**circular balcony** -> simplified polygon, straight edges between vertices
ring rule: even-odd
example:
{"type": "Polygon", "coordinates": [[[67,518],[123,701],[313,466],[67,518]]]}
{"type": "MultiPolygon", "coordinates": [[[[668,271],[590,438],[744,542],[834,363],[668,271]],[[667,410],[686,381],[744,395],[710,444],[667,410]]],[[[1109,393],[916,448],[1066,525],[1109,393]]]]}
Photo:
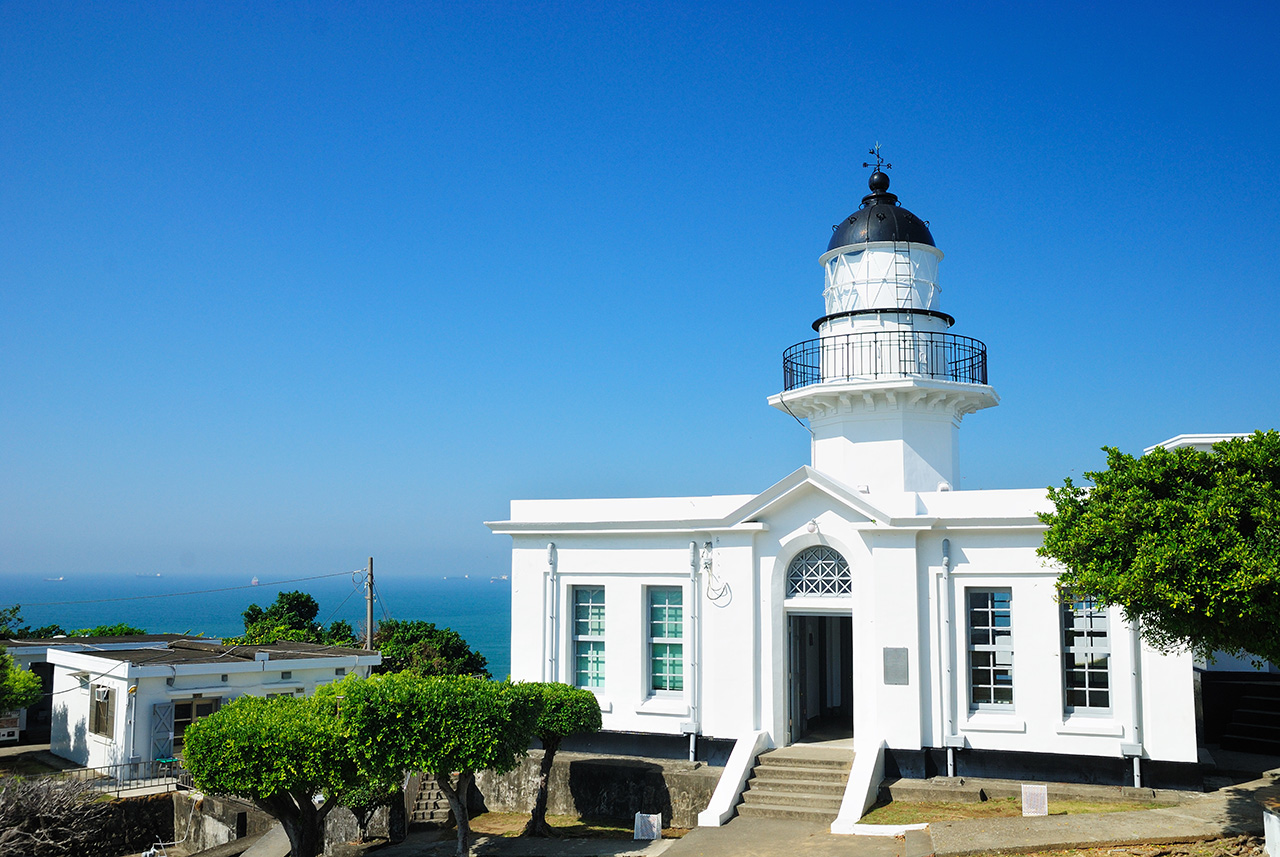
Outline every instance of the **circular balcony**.
{"type": "Polygon", "coordinates": [[[785,351],[783,356],[784,392],[819,383],[892,379],[925,379],[987,385],[986,345],[978,340],[946,333],[927,331],[896,330],[835,335],[798,343],[785,351]]]}

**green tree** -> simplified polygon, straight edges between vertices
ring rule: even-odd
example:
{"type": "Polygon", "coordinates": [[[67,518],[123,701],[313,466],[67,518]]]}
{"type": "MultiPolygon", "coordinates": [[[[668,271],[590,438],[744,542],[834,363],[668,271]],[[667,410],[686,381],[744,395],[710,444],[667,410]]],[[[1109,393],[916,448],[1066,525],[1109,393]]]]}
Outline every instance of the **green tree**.
{"type": "Polygon", "coordinates": [[[27,707],[38,701],[42,693],[42,684],[38,676],[30,671],[17,668],[3,647],[0,647],[0,713],[11,711],[27,707]]]}
{"type": "Polygon", "coordinates": [[[1048,493],[1056,509],[1039,517],[1049,526],[1038,554],[1058,561],[1065,569],[1058,581],[1063,590],[1121,607],[1127,618],[1139,621],[1144,636],[1153,646],[1167,651],[1188,648],[1203,658],[1220,651],[1280,662],[1280,433],[1271,431],[1215,444],[1212,454],[1187,448],[1170,451],[1158,448],[1138,459],[1106,447],[1108,470],[1084,474],[1094,488],[1075,486],[1070,479],[1048,493]]]}
{"type": "Polygon", "coordinates": [[[438,628],[431,622],[387,619],[378,625],[373,639],[374,647],[382,653],[382,664],[374,669],[381,674],[409,670],[424,676],[449,675],[476,675],[489,678],[485,656],[472,650],[458,633],[448,628],[438,628]]]}
{"type": "Polygon", "coordinates": [[[542,705],[535,727],[535,733],[543,747],[543,755],[540,765],[538,789],[531,817],[523,832],[526,836],[553,836],[553,831],[546,822],[549,778],[555,756],[564,738],[569,736],[596,732],[601,728],[602,722],[600,706],[595,694],[586,689],[573,687],[562,683],[542,683],[529,685],[541,695],[542,705]]]}
{"type": "Polygon", "coordinates": [[[318,691],[317,698],[337,705],[365,777],[378,782],[402,781],[408,772],[424,771],[433,776],[449,802],[457,824],[457,854],[462,857],[470,854],[470,830],[467,804],[476,771],[490,769],[501,773],[512,769],[527,751],[541,705],[540,694],[526,686],[492,682],[471,676],[424,677],[409,671],[359,679],[353,676],[318,691]]]}
{"type": "Polygon", "coordinates": [[[10,607],[0,608],[0,639],[36,639],[47,638],[67,634],[60,625],[54,624],[33,628],[23,623],[20,611],[20,605],[16,604],[10,607]]]}
{"type": "Polygon", "coordinates": [[[350,623],[343,620],[332,622],[328,629],[316,621],[320,606],[310,594],[299,591],[279,592],[275,601],[265,609],[253,603],[242,614],[245,632],[242,636],[228,639],[229,643],[247,645],[267,645],[283,640],[344,646],[358,645],[350,623]]]}
{"type": "Polygon", "coordinates": [[[111,624],[105,624],[90,628],[80,629],[71,631],[69,635],[76,637],[113,637],[143,635],[147,634],[147,630],[122,622],[111,624]]]}
{"type": "Polygon", "coordinates": [[[188,727],[184,735],[184,761],[196,785],[207,792],[244,797],[280,821],[290,841],[292,857],[314,857],[322,848],[325,817],[347,791],[360,784],[352,747],[338,719],[314,698],[279,697],[268,699],[244,696],[188,727]],[[313,798],[323,796],[319,806],[313,798]]]}

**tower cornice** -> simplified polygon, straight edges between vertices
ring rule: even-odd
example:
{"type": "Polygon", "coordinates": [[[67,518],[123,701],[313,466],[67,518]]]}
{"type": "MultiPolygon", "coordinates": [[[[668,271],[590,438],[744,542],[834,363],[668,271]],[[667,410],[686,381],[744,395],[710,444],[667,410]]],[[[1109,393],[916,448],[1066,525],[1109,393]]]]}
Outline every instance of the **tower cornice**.
{"type": "Polygon", "coordinates": [[[958,421],[966,415],[999,404],[999,395],[988,385],[908,378],[889,381],[884,380],[838,381],[810,385],[771,396],[768,401],[773,407],[799,418],[818,420],[839,416],[888,416],[894,413],[921,415],[949,414],[958,421]]]}

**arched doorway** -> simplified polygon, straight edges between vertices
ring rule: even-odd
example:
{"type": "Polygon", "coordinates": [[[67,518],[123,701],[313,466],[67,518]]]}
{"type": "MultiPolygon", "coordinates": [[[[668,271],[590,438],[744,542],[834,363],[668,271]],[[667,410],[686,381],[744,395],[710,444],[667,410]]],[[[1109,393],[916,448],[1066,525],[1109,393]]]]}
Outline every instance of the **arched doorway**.
{"type": "Polygon", "coordinates": [[[788,711],[788,743],[852,737],[853,728],[851,573],[847,562],[839,552],[827,546],[813,546],[799,552],[788,566],[786,588],[787,607],[789,704],[788,711]]]}

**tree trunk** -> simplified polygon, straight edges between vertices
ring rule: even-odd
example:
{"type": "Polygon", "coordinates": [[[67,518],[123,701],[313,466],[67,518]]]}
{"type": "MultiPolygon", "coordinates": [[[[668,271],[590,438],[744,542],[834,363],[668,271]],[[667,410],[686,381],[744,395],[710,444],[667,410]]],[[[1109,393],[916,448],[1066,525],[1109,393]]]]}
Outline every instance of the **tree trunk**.
{"type": "Polygon", "coordinates": [[[554,837],[556,834],[546,822],[549,786],[549,778],[554,758],[560,744],[560,738],[543,740],[543,755],[540,765],[538,789],[531,817],[521,835],[536,837],[554,837]]]}
{"type": "Polygon", "coordinates": [[[277,795],[269,799],[254,802],[261,808],[279,821],[290,843],[290,857],[315,857],[323,850],[324,828],[324,819],[327,814],[328,803],[324,811],[317,809],[309,795],[277,795]]]}
{"type": "Polygon", "coordinates": [[[471,784],[474,779],[474,772],[462,772],[458,774],[456,786],[451,782],[449,773],[436,772],[434,776],[441,790],[445,795],[454,814],[457,831],[457,857],[470,857],[471,833],[469,822],[468,802],[471,784]]]}

